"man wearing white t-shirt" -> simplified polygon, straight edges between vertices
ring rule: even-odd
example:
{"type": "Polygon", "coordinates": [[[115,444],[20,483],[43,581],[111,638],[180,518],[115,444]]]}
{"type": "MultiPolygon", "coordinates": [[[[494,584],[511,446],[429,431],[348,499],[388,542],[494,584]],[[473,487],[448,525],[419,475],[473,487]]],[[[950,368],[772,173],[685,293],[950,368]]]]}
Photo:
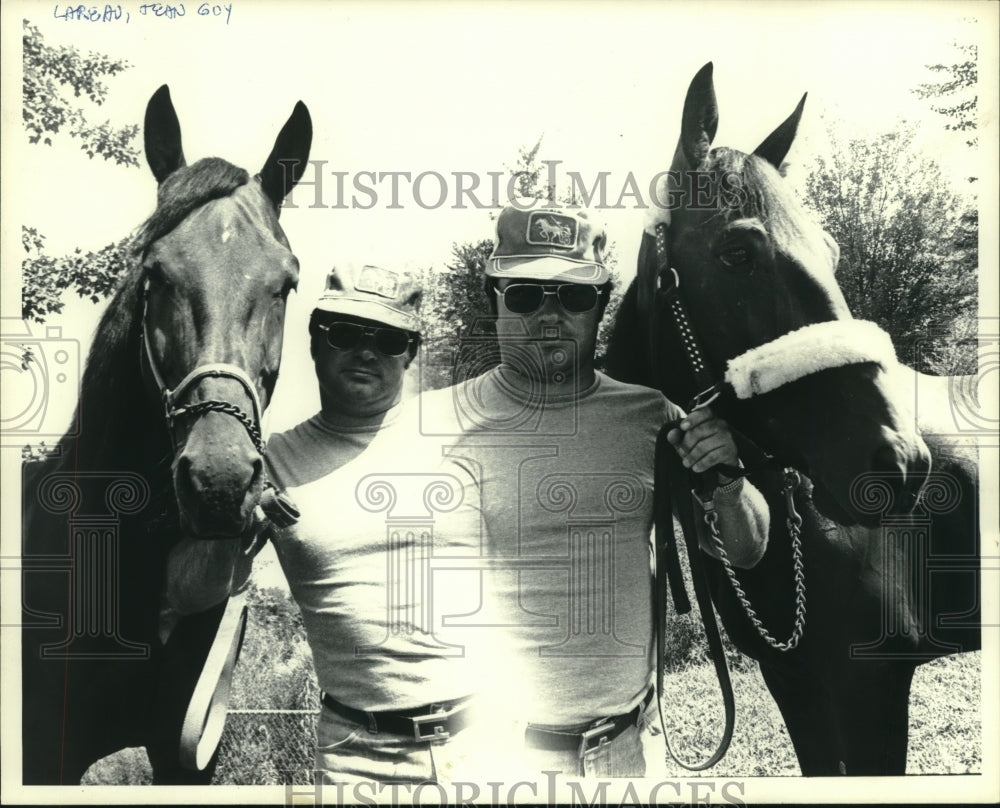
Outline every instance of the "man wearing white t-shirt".
{"type": "MultiPolygon", "coordinates": [[[[506,752],[530,771],[579,776],[655,776],[666,754],[662,739],[657,737],[653,598],[650,566],[655,440],[664,422],[683,419],[667,438],[692,470],[702,472],[720,463],[736,466],[739,460],[728,426],[705,408],[686,415],[656,390],[614,381],[593,367],[597,333],[611,287],[602,257],[606,236],[583,212],[554,208],[505,207],[496,221],[496,247],[486,266],[486,291],[495,314],[501,365],[456,387],[421,396],[422,431],[442,434],[455,429],[448,454],[475,476],[486,535],[483,564],[489,580],[483,591],[501,618],[492,630],[506,651],[494,661],[507,696],[494,695],[525,727],[506,752]]],[[[712,497],[729,558],[736,566],[753,566],[764,553],[769,521],[766,502],[751,484],[721,478],[712,497]]]]}
{"type": "Polygon", "coordinates": [[[410,275],[376,266],[334,268],[310,321],[311,351],[320,388],[321,411],[298,426],[270,438],[266,459],[269,479],[293,501],[302,515],[295,525],[274,531],[274,544],[293,596],[301,610],[323,697],[317,728],[316,767],[328,782],[441,782],[456,773],[457,743],[470,720],[470,698],[476,680],[466,656],[440,637],[441,615],[469,609],[462,587],[432,586],[429,557],[448,553],[468,555],[478,544],[478,515],[462,500],[470,479],[432,447],[422,453],[416,429],[398,423],[404,373],[414,359],[420,339],[417,315],[421,291],[410,275]],[[381,449],[371,443],[382,435],[381,449]]]}

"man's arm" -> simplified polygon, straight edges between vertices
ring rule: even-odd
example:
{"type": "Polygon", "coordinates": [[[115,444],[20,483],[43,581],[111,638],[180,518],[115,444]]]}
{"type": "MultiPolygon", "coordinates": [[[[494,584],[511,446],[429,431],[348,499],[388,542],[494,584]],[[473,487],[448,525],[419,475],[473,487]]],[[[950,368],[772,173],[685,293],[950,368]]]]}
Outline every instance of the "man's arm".
{"type": "MultiPolygon", "coordinates": [[[[713,504],[719,517],[717,525],[727,555],[734,566],[747,568],[755,565],[762,557],[766,548],[769,528],[769,509],[761,493],[742,477],[732,479],[720,473],[718,486],[713,494],[713,504]]],[[[686,467],[700,473],[707,471],[718,464],[737,466],[739,462],[735,443],[727,424],[713,413],[710,408],[704,407],[685,416],[678,429],[671,430],[667,437],[678,453],[686,467]]],[[[702,548],[715,558],[720,557],[717,548],[708,540],[707,525],[698,531],[702,548]]]]}

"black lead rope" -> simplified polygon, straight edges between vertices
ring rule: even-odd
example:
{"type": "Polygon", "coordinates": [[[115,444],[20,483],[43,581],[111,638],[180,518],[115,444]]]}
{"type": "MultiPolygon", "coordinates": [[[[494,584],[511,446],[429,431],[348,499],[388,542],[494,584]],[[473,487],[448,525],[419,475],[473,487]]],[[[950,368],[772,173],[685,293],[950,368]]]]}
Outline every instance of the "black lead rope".
{"type": "Polygon", "coordinates": [[[655,582],[657,691],[666,747],[671,757],[677,764],[690,771],[701,771],[718,763],[728,750],[735,726],[735,700],[720,633],[712,602],[709,579],[698,541],[693,501],[694,475],[683,466],[679,456],[665,437],[679,422],[663,425],[657,437],[654,480],[655,550],[655,582]],[[705,761],[692,765],[680,760],[671,747],[662,710],[662,701],[665,661],[665,637],[666,591],[668,582],[677,614],[685,614],[692,609],[685,589],[674,532],[672,514],[676,514],[684,535],[694,590],[704,626],[707,641],[724,703],[725,724],[722,738],[715,752],[705,761]]]}

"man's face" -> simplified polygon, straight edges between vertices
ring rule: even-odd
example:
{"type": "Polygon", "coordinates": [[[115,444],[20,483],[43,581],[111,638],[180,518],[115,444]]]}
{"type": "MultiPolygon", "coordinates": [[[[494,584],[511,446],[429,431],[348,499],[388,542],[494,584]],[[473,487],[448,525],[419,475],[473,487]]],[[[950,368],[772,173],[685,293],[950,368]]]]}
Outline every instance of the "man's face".
{"type": "MultiPolygon", "coordinates": [[[[510,311],[501,293],[497,298],[497,335],[504,363],[531,375],[538,363],[525,360],[525,342],[529,342],[534,356],[540,351],[542,365],[538,370],[544,372],[546,380],[558,379],[592,366],[600,317],[600,306],[596,301],[589,310],[581,312],[567,310],[555,294],[545,294],[541,305],[535,311],[523,314],[510,311]]],[[[529,284],[543,286],[547,292],[554,292],[559,284],[532,280],[500,279],[497,283],[497,290],[501,292],[513,284],[529,284]]]]}
{"type": "Polygon", "coordinates": [[[333,315],[322,324],[326,326],[313,341],[313,355],[323,409],[360,417],[376,415],[387,410],[399,400],[403,382],[403,375],[410,362],[409,352],[399,356],[391,356],[379,349],[379,340],[370,330],[375,329],[399,331],[376,321],[342,315],[333,315]],[[353,344],[359,335],[357,330],[336,325],[344,323],[369,329],[353,344]],[[350,347],[333,347],[346,344],[350,347]]]}

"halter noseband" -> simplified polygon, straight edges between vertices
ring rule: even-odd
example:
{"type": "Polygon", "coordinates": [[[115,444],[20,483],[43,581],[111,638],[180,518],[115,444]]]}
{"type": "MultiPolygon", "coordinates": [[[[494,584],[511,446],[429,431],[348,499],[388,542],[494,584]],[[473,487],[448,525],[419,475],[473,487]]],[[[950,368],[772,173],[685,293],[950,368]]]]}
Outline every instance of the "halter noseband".
{"type": "Polygon", "coordinates": [[[149,283],[146,279],[143,290],[142,339],[145,355],[155,382],[161,394],[168,427],[172,427],[175,420],[184,417],[194,418],[210,411],[217,411],[235,417],[245,428],[258,453],[263,455],[265,448],[260,429],[261,405],[255,385],[242,368],[228,363],[207,363],[197,367],[187,374],[173,390],[167,387],[152,350],[148,329],[147,314],[149,283]],[[253,406],[252,417],[236,404],[216,399],[210,399],[187,405],[178,404],[184,395],[204,378],[229,378],[239,382],[249,397],[253,406]]]}
{"type": "Polygon", "coordinates": [[[678,272],[670,265],[666,242],[667,224],[659,222],[654,230],[657,261],[657,287],[664,296],[680,338],[684,355],[693,374],[697,391],[687,409],[692,410],[707,405],[725,392],[734,394],[737,399],[746,400],[823,370],[855,364],[873,362],[887,368],[897,364],[891,337],[874,323],[852,319],[816,323],[786,334],[728,360],[723,380],[717,380],[712,376],[680,295],[678,272]]]}

